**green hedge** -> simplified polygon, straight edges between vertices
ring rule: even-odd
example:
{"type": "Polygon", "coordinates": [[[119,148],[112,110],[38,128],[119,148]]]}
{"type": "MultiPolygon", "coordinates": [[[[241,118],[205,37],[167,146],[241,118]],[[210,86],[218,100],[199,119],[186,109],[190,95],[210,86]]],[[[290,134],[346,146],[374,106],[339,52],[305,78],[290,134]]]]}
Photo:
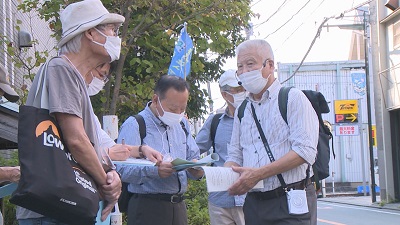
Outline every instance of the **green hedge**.
{"type": "Polygon", "coordinates": [[[206,183],[205,179],[201,179],[203,180],[197,181],[189,180],[188,190],[186,194],[187,199],[185,201],[187,205],[188,217],[188,225],[210,225],[209,215],[208,210],[208,195],[206,187],[206,183]]]}
{"type": "MultiPolygon", "coordinates": [[[[201,179],[203,180],[197,181],[189,180],[188,189],[185,195],[186,196],[186,200],[188,216],[188,221],[189,225],[210,225],[208,210],[208,194],[206,188],[206,183],[205,179],[201,179]]],[[[3,210],[4,225],[18,225],[15,215],[16,206],[10,203],[9,200],[10,197],[5,197],[3,200],[3,210]]],[[[18,165],[18,157],[16,151],[11,154],[10,159],[5,159],[2,157],[0,157],[0,166],[13,166],[18,165]]],[[[126,217],[124,214],[124,224],[126,224],[126,217]]]]}

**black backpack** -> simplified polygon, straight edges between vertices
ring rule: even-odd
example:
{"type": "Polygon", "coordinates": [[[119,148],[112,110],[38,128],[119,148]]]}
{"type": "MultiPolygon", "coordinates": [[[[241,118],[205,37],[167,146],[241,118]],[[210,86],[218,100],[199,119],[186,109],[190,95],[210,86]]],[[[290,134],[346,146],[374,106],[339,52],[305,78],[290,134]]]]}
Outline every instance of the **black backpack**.
{"type": "MultiPolygon", "coordinates": [[[[120,212],[127,212],[130,198],[131,198],[132,194],[128,190],[127,188],[129,184],[130,183],[122,182],[122,191],[120,196],[118,200],[118,204],[120,212]]],[[[146,136],[146,125],[144,119],[141,115],[137,114],[134,117],[138,123],[140,136],[141,140],[141,146],[143,143],[143,141],[146,136]]],[[[189,133],[186,128],[184,123],[181,121],[180,123],[182,128],[186,135],[187,137],[189,133]]]]}
{"type": "MultiPolygon", "coordinates": [[[[328,127],[327,128],[322,119],[321,113],[329,113],[330,111],[329,107],[322,93],[310,90],[302,90],[312,105],[318,117],[319,123],[319,136],[317,148],[317,157],[314,164],[312,166],[314,174],[313,179],[316,183],[317,190],[320,188],[319,181],[328,177],[329,177],[329,171],[330,151],[329,140],[332,139],[332,152],[335,159],[335,155],[333,145],[333,136],[328,127]]],[[[287,124],[287,113],[288,93],[292,87],[282,87],[279,92],[278,99],[278,103],[280,112],[283,119],[287,124]]],[[[238,115],[240,122],[243,117],[245,108],[248,100],[244,100],[240,106],[238,110],[238,115]]]]}

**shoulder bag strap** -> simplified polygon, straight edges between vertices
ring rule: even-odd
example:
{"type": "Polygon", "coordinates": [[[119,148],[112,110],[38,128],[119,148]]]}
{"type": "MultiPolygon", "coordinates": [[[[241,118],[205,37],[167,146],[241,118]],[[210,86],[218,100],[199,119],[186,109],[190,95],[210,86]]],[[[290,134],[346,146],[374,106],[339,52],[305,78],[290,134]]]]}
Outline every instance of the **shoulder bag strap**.
{"type": "MultiPolygon", "coordinates": [[[[271,162],[271,163],[275,161],[274,157],[271,151],[268,143],[261,126],[257,118],[253,104],[251,102],[251,106],[253,117],[257,127],[262,140],[268,156],[271,162]]],[[[281,174],[277,174],[277,176],[283,188],[286,188],[287,186],[281,174]]]]}
{"type": "Polygon", "coordinates": [[[143,141],[146,136],[146,127],[144,119],[141,115],[137,114],[133,116],[135,117],[133,118],[135,118],[137,122],[139,127],[139,131],[141,140],[141,146],[143,143],[143,141]]]}
{"type": "Polygon", "coordinates": [[[248,101],[246,98],[244,101],[243,99],[243,101],[239,107],[237,116],[238,116],[240,123],[242,119],[243,118],[245,109],[248,101]]]}
{"type": "Polygon", "coordinates": [[[292,87],[281,87],[281,88],[278,95],[278,102],[279,110],[281,114],[282,117],[286,123],[287,124],[288,124],[287,117],[287,112],[288,96],[289,92],[292,87]]]}
{"type": "Polygon", "coordinates": [[[224,113],[217,113],[219,114],[214,114],[216,115],[212,118],[210,132],[210,137],[212,142],[212,146],[214,150],[215,153],[215,141],[216,131],[220,121],[220,119],[223,114],[224,113]]]}

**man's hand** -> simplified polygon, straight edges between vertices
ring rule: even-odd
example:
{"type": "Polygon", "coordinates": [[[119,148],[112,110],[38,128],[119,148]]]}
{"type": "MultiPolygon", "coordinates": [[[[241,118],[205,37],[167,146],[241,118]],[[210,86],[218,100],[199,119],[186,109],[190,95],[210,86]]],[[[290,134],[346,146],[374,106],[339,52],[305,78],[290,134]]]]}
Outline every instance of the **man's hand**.
{"type": "Polygon", "coordinates": [[[190,174],[198,179],[202,178],[204,175],[204,170],[200,168],[188,168],[187,170],[190,174]]]}
{"type": "Polygon", "coordinates": [[[110,148],[109,149],[109,155],[112,160],[121,161],[127,160],[129,158],[130,154],[130,150],[128,145],[118,144],[116,144],[110,148]]]}
{"type": "Polygon", "coordinates": [[[143,145],[142,148],[143,155],[149,160],[153,162],[157,165],[161,163],[163,159],[163,157],[161,153],[147,145],[143,145]]]}
{"type": "Polygon", "coordinates": [[[255,168],[241,167],[232,166],[232,170],[240,174],[240,175],[239,179],[228,189],[230,195],[241,195],[246,193],[250,190],[261,180],[259,175],[258,174],[259,171],[255,168]]]}
{"type": "MultiPolygon", "coordinates": [[[[200,168],[188,168],[187,170],[190,174],[198,179],[202,178],[204,175],[204,170],[200,168]]],[[[191,160],[194,162],[195,162],[199,161],[196,159],[191,160]]]]}
{"type": "Polygon", "coordinates": [[[99,189],[100,193],[103,198],[105,206],[102,212],[101,220],[104,221],[111,212],[115,205],[118,201],[118,199],[121,193],[121,189],[122,185],[119,176],[116,171],[113,170],[109,172],[108,171],[107,176],[106,185],[102,185],[99,189]]]}
{"type": "Polygon", "coordinates": [[[20,178],[20,167],[18,166],[14,166],[16,167],[0,167],[0,182],[5,181],[18,182],[20,178]]]}
{"type": "Polygon", "coordinates": [[[171,176],[176,170],[172,168],[174,166],[170,163],[172,162],[162,161],[158,166],[158,173],[161,178],[165,178],[171,176]]]}

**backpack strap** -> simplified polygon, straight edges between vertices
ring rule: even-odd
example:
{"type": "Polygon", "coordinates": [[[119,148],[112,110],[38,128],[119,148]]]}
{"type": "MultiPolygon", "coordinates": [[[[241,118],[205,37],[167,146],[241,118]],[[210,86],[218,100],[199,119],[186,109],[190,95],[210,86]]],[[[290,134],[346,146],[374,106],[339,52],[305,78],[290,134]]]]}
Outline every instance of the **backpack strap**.
{"type": "Polygon", "coordinates": [[[238,109],[238,117],[240,122],[244,115],[244,111],[246,107],[248,101],[246,98],[241,104],[238,109]]]}
{"type": "Polygon", "coordinates": [[[146,127],[145,122],[143,116],[142,116],[138,114],[137,114],[133,116],[135,117],[133,118],[135,118],[137,122],[139,127],[139,131],[141,140],[141,144],[143,144],[143,141],[146,136],[146,127]]]}
{"type": "Polygon", "coordinates": [[[212,146],[215,152],[215,139],[216,131],[220,121],[221,116],[222,118],[223,113],[216,113],[211,122],[210,135],[211,140],[212,142],[212,146]]]}
{"type": "Polygon", "coordinates": [[[288,96],[289,92],[292,87],[281,87],[280,91],[279,89],[278,100],[278,104],[280,113],[282,117],[286,123],[287,124],[288,124],[287,117],[287,112],[288,96]]]}
{"type": "MultiPolygon", "coordinates": [[[[121,194],[118,200],[118,204],[121,212],[126,212],[128,211],[128,207],[129,201],[133,194],[134,193],[132,193],[128,191],[128,187],[129,183],[125,182],[121,182],[122,184],[121,190],[121,194]]],[[[141,145],[143,144],[143,140],[146,136],[146,127],[145,122],[143,116],[137,114],[132,116],[137,120],[137,122],[139,127],[139,131],[141,140],[141,145]]]]}
{"type": "Polygon", "coordinates": [[[186,135],[186,138],[189,134],[188,130],[187,130],[185,125],[183,121],[180,121],[181,126],[186,135]]]}

